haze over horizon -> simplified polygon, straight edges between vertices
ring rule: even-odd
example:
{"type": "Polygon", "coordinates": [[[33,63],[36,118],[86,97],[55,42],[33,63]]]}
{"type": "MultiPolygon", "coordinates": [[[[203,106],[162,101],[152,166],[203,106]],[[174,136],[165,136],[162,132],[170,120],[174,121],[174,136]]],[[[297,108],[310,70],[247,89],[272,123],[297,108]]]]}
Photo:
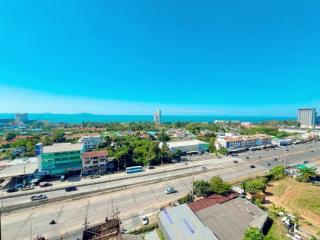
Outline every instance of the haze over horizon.
{"type": "Polygon", "coordinates": [[[179,1],[126,1],[122,2],[88,1],[47,1],[41,2],[33,0],[16,2],[6,1],[0,3],[0,31],[4,37],[0,39],[0,112],[63,113],[122,114],[149,115],[159,108],[168,115],[217,115],[240,116],[295,116],[297,107],[320,107],[320,74],[319,70],[320,56],[320,17],[318,13],[320,2],[311,0],[306,2],[284,0],[280,2],[273,0],[264,3],[251,0],[239,2],[234,0],[226,2],[201,0],[182,5],[179,1]]]}

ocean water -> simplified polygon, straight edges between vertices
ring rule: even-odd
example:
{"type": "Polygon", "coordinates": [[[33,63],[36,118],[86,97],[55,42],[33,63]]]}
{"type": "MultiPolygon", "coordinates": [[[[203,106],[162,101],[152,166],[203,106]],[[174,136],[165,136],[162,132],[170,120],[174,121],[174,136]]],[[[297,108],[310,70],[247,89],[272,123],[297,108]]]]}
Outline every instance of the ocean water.
{"type": "MultiPolygon", "coordinates": [[[[102,115],[82,113],[80,114],[51,114],[47,113],[39,114],[32,114],[32,113],[28,115],[30,120],[46,120],[50,122],[57,123],[71,123],[94,122],[119,122],[123,123],[134,122],[149,122],[153,121],[153,115],[102,115]]],[[[264,121],[279,120],[296,120],[292,117],[278,117],[262,116],[260,117],[256,116],[252,117],[248,116],[207,116],[201,115],[193,116],[184,116],[180,115],[176,116],[164,115],[162,117],[162,122],[212,122],[215,120],[238,121],[245,121],[252,122],[256,123],[264,121]]],[[[0,113],[0,119],[9,118],[14,118],[14,114],[6,113],[0,113]]]]}

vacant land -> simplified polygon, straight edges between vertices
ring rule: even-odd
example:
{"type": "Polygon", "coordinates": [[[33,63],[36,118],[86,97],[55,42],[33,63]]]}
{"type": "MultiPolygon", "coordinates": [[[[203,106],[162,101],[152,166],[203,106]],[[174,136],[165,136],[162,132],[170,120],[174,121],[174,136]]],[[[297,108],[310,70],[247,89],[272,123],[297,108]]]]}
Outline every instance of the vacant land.
{"type": "Polygon", "coordinates": [[[279,207],[283,207],[290,212],[298,215],[301,219],[300,223],[302,227],[311,231],[315,234],[318,234],[320,230],[320,187],[314,186],[309,183],[301,183],[289,177],[282,180],[273,183],[267,188],[266,192],[269,193],[266,199],[270,204],[274,204],[279,207]]]}

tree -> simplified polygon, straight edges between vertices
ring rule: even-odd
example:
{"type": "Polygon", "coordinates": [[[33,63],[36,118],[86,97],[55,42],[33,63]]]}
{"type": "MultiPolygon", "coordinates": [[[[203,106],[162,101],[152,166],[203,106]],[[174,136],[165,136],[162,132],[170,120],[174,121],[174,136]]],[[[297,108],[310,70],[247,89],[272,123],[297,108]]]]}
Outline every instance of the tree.
{"type": "Polygon", "coordinates": [[[55,130],[54,132],[53,130],[53,135],[52,137],[54,142],[57,143],[61,143],[65,141],[65,134],[63,130],[55,130]]]}
{"type": "Polygon", "coordinates": [[[258,179],[253,179],[244,181],[242,184],[243,190],[244,188],[245,192],[253,193],[264,192],[266,188],[267,184],[267,179],[265,178],[256,178],[258,179]]]}
{"type": "Polygon", "coordinates": [[[300,169],[299,172],[299,176],[297,178],[298,181],[303,182],[309,182],[311,178],[316,176],[316,172],[314,168],[305,167],[307,168],[300,169]]]}
{"type": "Polygon", "coordinates": [[[285,170],[284,166],[276,166],[274,167],[270,170],[270,171],[268,175],[272,180],[278,180],[284,178],[286,176],[285,171],[285,170]]]}
{"type": "Polygon", "coordinates": [[[211,178],[210,181],[211,188],[214,193],[220,194],[224,194],[230,192],[231,188],[230,184],[224,182],[222,178],[218,176],[215,176],[211,178]]]}
{"type": "Polygon", "coordinates": [[[129,157],[129,148],[126,146],[122,146],[124,147],[120,147],[116,149],[115,149],[114,153],[114,157],[117,159],[118,163],[118,168],[122,167],[126,167],[128,163],[127,160],[129,157]],[[122,165],[121,163],[122,161],[122,165]]]}
{"type": "Polygon", "coordinates": [[[224,147],[221,147],[218,151],[219,154],[223,155],[227,155],[228,154],[228,150],[224,147]]]}
{"type": "Polygon", "coordinates": [[[212,193],[212,188],[209,182],[202,180],[197,180],[193,182],[194,191],[195,195],[200,196],[206,197],[212,193]]]}
{"type": "Polygon", "coordinates": [[[255,227],[248,227],[245,232],[243,240],[263,240],[264,238],[264,236],[260,229],[259,229],[255,227]]]}
{"type": "Polygon", "coordinates": [[[14,139],[17,135],[17,134],[13,132],[9,132],[6,136],[5,140],[8,141],[10,141],[14,139]]]}
{"type": "Polygon", "coordinates": [[[162,131],[158,134],[158,138],[160,142],[165,142],[170,141],[170,139],[169,135],[168,135],[163,131],[165,130],[160,130],[162,131]]]}
{"type": "Polygon", "coordinates": [[[211,137],[209,141],[209,152],[214,153],[217,151],[215,144],[216,138],[215,137],[211,137]]]}

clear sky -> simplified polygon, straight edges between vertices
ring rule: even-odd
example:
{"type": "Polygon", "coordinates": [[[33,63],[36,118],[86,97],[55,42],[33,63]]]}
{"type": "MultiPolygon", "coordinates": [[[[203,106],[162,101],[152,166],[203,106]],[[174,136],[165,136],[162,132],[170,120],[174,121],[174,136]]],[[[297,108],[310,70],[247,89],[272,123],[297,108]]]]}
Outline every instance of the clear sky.
{"type": "Polygon", "coordinates": [[[255,0],[199,0],[195,1],[177,0],[131,0],[116,1],[100,0],[52,0],[42,1],[36,0],[20,1],[0,1],[0,112],[56,112],[65,113],[84,112],[114,114],[149,114],[157,107],[169,114],[215,114],[238,115],[267,115],[290,116],[295,115],[297,106],[320,106],[320,1],[282,0],[259,1],[255,0]]]}

